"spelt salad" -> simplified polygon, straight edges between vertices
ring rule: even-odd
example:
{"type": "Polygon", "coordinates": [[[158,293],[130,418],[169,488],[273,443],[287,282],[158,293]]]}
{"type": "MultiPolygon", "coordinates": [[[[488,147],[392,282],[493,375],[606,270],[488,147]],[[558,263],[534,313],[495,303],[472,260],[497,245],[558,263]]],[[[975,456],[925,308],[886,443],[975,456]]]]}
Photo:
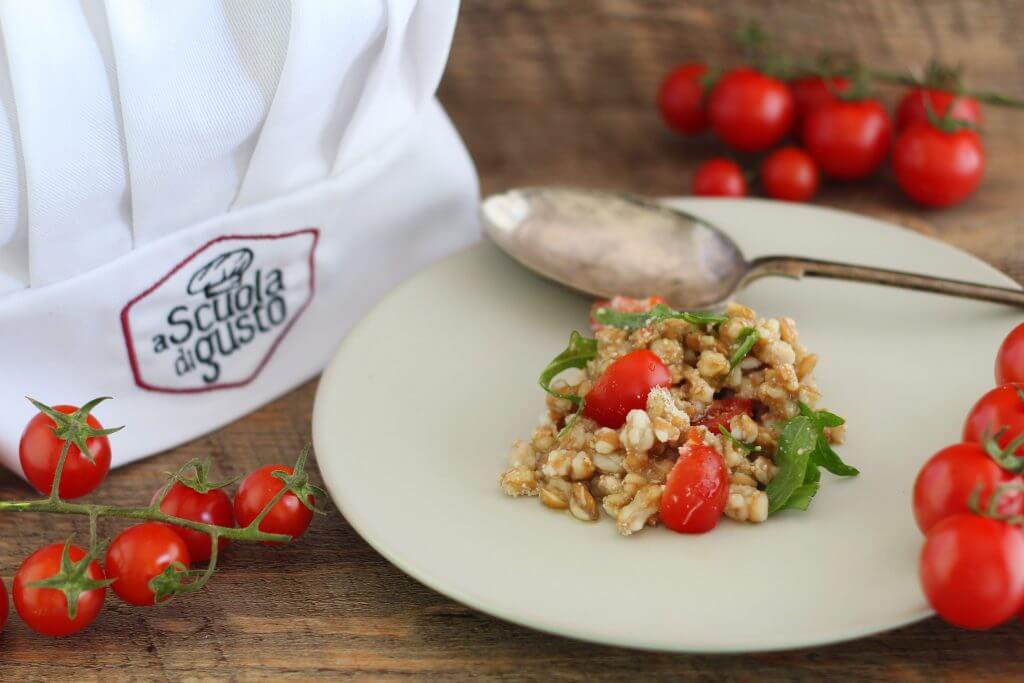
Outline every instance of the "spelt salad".
{"type": "Polygon", "coordinates": [[[820,396],[813,374],[818,358],[801,344],[795,322],[789,318],[759,318],[750,308],[729,302],[723,315],[674,311],[657,297],[643,300],[620,297],[594,304],[591,313],[592,338],[573,332],[566,348],[552,360],[539,377],[548,408],[530,438],[513,443],[499,486],[509,497],[536,496],[548,508],[565,511],[580,521],[596,521],[604,510],[624,536],[660,524],[680,533],[700,533],[713,529],[723,515],[738,522],[760,523],[784,509],[806,510],[822,484],[820,469],[844,477],[858,474],[831,447],[843,441],[845,420],[817,407],[820,396]]]}

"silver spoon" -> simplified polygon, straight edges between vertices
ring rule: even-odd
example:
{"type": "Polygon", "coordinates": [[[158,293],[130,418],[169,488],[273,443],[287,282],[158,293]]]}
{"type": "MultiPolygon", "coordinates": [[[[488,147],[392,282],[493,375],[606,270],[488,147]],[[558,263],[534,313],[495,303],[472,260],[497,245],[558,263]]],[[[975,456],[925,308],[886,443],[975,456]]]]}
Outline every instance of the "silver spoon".
{"type": "Polygon", "coordinates": [[[607,298],[619,294],[638,298],[658,294],[675,308],[692,310],[713,308],[727,301],[736,291],[764,276],[782,276],[796,279],[807,276],[857,281],[906,288],[1024,307],[1024,291],[891,270],[783,255],[761,257],[748,262],[734,242],[711,223],[651,200],[619,193],[554,187],[517,188],[484,199],[481,209],[484,231],[501,249],[531,270],[584,293],[607,298]]]}

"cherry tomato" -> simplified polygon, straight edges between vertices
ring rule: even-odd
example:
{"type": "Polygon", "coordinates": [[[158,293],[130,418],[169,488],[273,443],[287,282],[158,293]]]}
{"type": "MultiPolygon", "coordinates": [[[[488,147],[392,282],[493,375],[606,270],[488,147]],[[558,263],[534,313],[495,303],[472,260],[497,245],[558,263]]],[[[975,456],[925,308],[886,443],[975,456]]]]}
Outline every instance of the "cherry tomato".
{"type": "Polygon", "coordinates": [[[777,199],[800,202],[809,200],[817,191],[819,180],[818,169],[812,158],[804,150],[794,147],[784,147],[770,154],[764,161],[761,170],[761,183],[768,196],[777,199]]]}
{"type": "Polygon", "coordinates": [[[954,205],[966,199],[977,187],[981,179],[984,167],[984,153],[979,136],[974,131],[963,129],[953,132],[945,132],[926,122],[914,122],[907,127],[898,135],[893,152],[893,168],[898,185],[907,196],[924,206],[937,208],[954,205]]]}
{"type": "Polygon", "coordinates": [[[896,119],[896,129],[901,131],[912,123],[929,121],[925,104],[926,95],[932,110],[936,117],[942,118],[948,110],[952,117],[958,120],[968,122],[976,126],[981,124],[981,113],[980,106],[976,100],[970,97],[956,95],[950,92],[931,88],[916,87],[908,90],[901,99],[897,108],[896,119]]]}
{"type": "Polygon", "coordinates": [[[753,415],[753,399],[738,397],[714,400],[705,413],[693,422],[694,426],[703,426],[713,433],[718,434],[722,425],[728,428],[733,417],[742,414],[753,415]]]}
{"type": "MultiPolygon", "coordinates": [[[[997,440],[1000,447],[1004,448],[1024,432],[1024,398],[1017,392],[1024,391],[1024,384],[1010,383],[994,388],[981,397],[971,410],[965,422],[963,434],[963,440],[967,442],[981,442],[985,436],[994,436],[1000,430],[1005,429],[997,440]]],[[[1024,444],[1013,451],[1015,456],[1024,457],[1024,444]]]]}
{"type": "Polygon", "coordinates": [[[803,141],[808,151],[826,175],[842,180],[853,180],[865,177],[877,169],[884,160],[891,141],[891,123],[884,107],[875,100],[866,99],[858,101],[837,100],[825,103],[809,113],[803,125],[803,141]]]}
{"type": "Polygon", "coordinates": [[[708,123],[705,105],[705,87],[703,81],[708,69],[706,64],[692,63],[678,66],[668,74],[662,82],[657,97],[657,104],[663,119],[669,127],[681,133],[690,135],[698,133],[705,129],[708,123]]]}
{"type": "MultiPolygon", "coordinates": [[[[175,482],[161,503],[160,510],[165,514],[190,520],[219,526],[234,527],[233,504],[226,492],[220,488],[201,493],[180,482],[175,482]]],[[[191,561],[196,563],[209,561],[211,554],[211,543],[209,534],[173,525],[173,528],[186,543],[191,561]]],[[[228,539],[218,538],[218,548],[221,552],[228,545],[228,539]]]]}
{"type": "Polygon", "coordinates": [[[712,448],[704,444],[692,431],[688,443],[679,449],[679,458],[668,475],[660,506],[660,518],[667,527],[679,533],[703,533],[713,529],[724,512],[729,492],[728,473],[722,456],[712,448]]]}
{"type": "Polygon", "coordinates": [[[972,514],[959,514],[941,521],[928,533],[919,561],[919,572],[924,592],[930,604],[943,619],[958,626],[974,629],[987,629],[1004,622],[1019,611],[1024,600],[1024,534],[1018,529],[1004,522],[972,514]]]}
{"type": "MultiPolygon", "coordinates": [[[[280,465],[268,465],[256,470],[248,475],[241,483],[235,495],[234,506],[236,520],[240,526],[245,527],[255,519],[267,504],[284,486],[284,482],[272,475],[276,470],[290,475],[294,472],[291,467],[280,465]]],[[[268,514],[260,523],[258,528],[264,532],[290,535],[293,540],[299,537],[307,528],[312,518],[313,512],[301,502],[293,492],[289,491],[273,506],[268,514]]],[[[309,495],[307,499],[311,505],[315,503],[314,495],[309,495]]]]}
{"type": "Polygon", "coordinates": [[[742,169],[734,161],[724,158],[712,158],[702,163],[696,171],[693,182],[693,195],[700,196],[740,197],[747,195],[747,188],[742,169]]]}
{"type": "Polygon", "coordinates": [[[635,313],[647,312],[656,305],[665,304],[665,300],[659,296],[652,296],[645,299],[638,299],[622,296],[616,296],[609,300],[597,300],[591,305],[589,322],[592,331],[596,332],[606,326],[596,322],[593,313],[600,308],[610,308],[616,312],[635,313]]]}
{"type": "Polygon", "coordinates": [[[727,145],[739,151],[750,152],[764,150],[777,143],[791,128],[795,111],[793,96],[785,83],[748,67],[741,67],[726,73],[712,89],[708,102],[708,116],[713,130],[727,145]]]}
{"type": "Polygon", "coordinates": [[[616,429],[622,426],[630,410],[646,408],[648,394],[654,387],[671,387],[672,380],[670,372],[658,356],[649,350],[641,349],[627,354],[613,361],[597,379],[585,398],[584,415],[594,420],[603,426],[616,429]]]}
{"type": "Polygon", "coordinates": [[[162,573],[171,563],[180,563],[187,570],[191,564],[187,545],[172,526],[157,522],[146,522],[125,529],[112,540],[107,550],[104,562],[108,577],[117,579],[110,587],[122,600],[130,604],[142,606],[156,605],[156,595],[150,584],[151,580],[162,573]]]}
{"type": "Polygon", "coordinates": [[[1013,329],[1003,341],[997,353],[996,359],[995,376],[997,384],[1016,383],[1024,383],[1024,322],[1013,329]]]}
{"type": "Polygon", "coordinates": [[[789,81],[789,87],[794,99],[795,107],[794,129],[799,132],[802,124],[808,114],[822,104],[836,100],[835,93],[847,90],[850,86],[850,80],[843,76],[833,76],[826,78],[818,76],[809,76],[789,81]]]}
{"type": "MultiPolygon", "coordinates": [[[[28,423],[22,434],[19,446],[20,463],[26,478],[38,492],[48,494],[52,485],[56,467],[64,442],[54,435],[53,430],[56,425],[52,419],[43,413],[37,413],[28,423]]],[[[111,454],[108,437],[90,437],[85,441],[94,462],[89,461],[74,444],[70,446],[62,473],[59,491],[60,498],[71,499],[81,497],[96,489],[106,476],[110,468],[111,454]]],[[[67,414],[74,413],[78,407],[67,405],[58,405],[53,407],[56,411],[67,414]]],[[[103,429],[98,420],[91,413],[87,419],[87,424],[96,429],[103,429]]]]}
{"type": "MultiPolygon", "coordinates": [[[[76,617],[72,620],[68,615],[68,605],[65,593],[57,588],[32,588],[29,584],[51,578],[60,572],[64,544],[56,543],[41,548],[25,559],[14,577],[11,591],[16,611],[29,628],[41,634],[57,637],[71,635],[83,629],[93,622],[101,610],[105,599],[106,588],[96,588],[82,592],[78,597],[76,617]]],[[[102,580],[106,578],[98,562],[91,561],[86,575],[92,580],[102,580]]],[[[74,562],[80,561],[87,553],[82,549],[73,545],[69,547],[69,557],[74,562]]]]}
{"type": "MultiPolygon", "coordinates": [[[[940,450],[927,461],[919,473],[914,486],[913,499],[914,516],[921,531],[926,534],[938,522],[956,514],[969,512],[968,501],[975,490],[980,487],[980,506],[987,505],[994,489],[999,485],[1011,482],[1021,483],[1021,478],[1000,467],[978,443],[960,443],[940,450]]],[[[1008,515],[1016,515],[1024,511],[1024,499],[1019,492],[1007,491],[1001,497],[998,512],[1008,515]]]]}

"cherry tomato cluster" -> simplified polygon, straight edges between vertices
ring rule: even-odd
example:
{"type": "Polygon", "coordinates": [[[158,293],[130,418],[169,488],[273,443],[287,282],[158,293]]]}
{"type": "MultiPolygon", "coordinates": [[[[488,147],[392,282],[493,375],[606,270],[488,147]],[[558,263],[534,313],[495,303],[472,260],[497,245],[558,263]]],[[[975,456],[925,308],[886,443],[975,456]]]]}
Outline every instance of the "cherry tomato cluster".
{"type": "Polygon", "coordinates": [[[694,195],[736,197],[748,195],[751,178],[758,176],[762,190],[770,198],[801,202],[810,200],[818,190],[821,176],[840,181],[854,181],[873,175],[892,153],[892,167],[897,184],[908,197],[926,207],[946,207],[962,202],[978,187],[986,158],[976,127],[981,121],[980,104],[972,96],[957,93],[958,85],[928,82],[908,88],[898,104],[894,124],[884,105],[870,95],[864,80],[831,73],[795,73],[782,78],[746,65],[716,76],[703,62],[678,65],[663,80],[656,99],[665,124],[683,135],[697,135],[708,128],[731,149],[743,153],[768,153],[749,174],[733,159],[718,157],[706,160],[697,168],[693,183],[694,195]]]}
{"type": "MultiPolygon", "coordinates": [[[[93,622],[103,607],[108,586],[124,603],[149,607],[167,601],[176,593],[201,588],[201,583],[185,582],[196,575],[209,576],[215,564],[213,540],[216,536],[218,553],[229,543],[218,530],[250,527],[259,517],[253,534],[279,534],[298,539],[310,523],[321,490],[299,478],[305,458],[303,454],[295,468],[272,464],[250,473],[241,481],[232,500],[223,488],[232,482],[209,483],[207,463],[192,461],[194,476],[186,478],[181,470],[154,494],[149,507],[131,509],[152,518],[124,529],[110,541],[101,562],[94,532],[95,518],[108,514],[105,506],[76,506],[73,512],[89,515],[93,527],[89,549],[67,542],[48,544],[27,557],[15,574],[10,590],[16,611],[27,626],[38,633],[62,637],[78,632],[93,622]],[[185,520],[207,525],[203,531],[171,524],[169,520],[185,520]],[[206,570],[193,570],[197,563],[208,563],[206,570]]],[[[21,437],[19,453],[24,475],[35,489],[52,497],[46,501],[69,512],[67,500],[82,497],[96,489],[108,474],[111,460],[109,433],[90,412],[98,400],[80,408],[69,405],[47,406],[34,402],[40,411],[29,421],[21,437]],[[59,476],[56,492],[52,483],[59,476]]],[[[6,623],[8,608],[6,588],[0,580],[0,629],[6,623]]]]}
{"type": "Polygon", "coordinates": [[[941,617],[957,626],[983,630],[1001,624],[1016,614],[1024,618],[1024,406],[1024,323],[1007,336],[997,354],[995,377],[998,385],[981,397],[968,414],[963,430],[963,442],[941,449],[926,462],[917,477],[913,493],[913,510],[917,524],[926,537],[919,561],[920,580],[927,599],[941,617]]]}

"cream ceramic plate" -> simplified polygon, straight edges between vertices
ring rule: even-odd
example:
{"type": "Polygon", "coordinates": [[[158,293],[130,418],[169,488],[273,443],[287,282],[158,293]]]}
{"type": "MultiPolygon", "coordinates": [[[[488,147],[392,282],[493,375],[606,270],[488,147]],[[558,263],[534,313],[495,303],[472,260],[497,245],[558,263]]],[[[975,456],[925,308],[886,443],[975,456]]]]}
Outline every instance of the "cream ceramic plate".
{"type": "MultiPolygon", "coordinates": [[[[824,395],[821,405],[848,418],[849,430],[842,457],[862,470],[859,477],[844,481],[823,473],[823,486],[808,513],[784,512],[760,527],[723,521],[714,532],[690,538],[659,528],[621,539],[609,518],[587,525],[530,500],[506,498],[496,486],[510,442],[531,432],[544,401],[535,379],[546,362],[563,348],[572,329],[586,330],[588,300],[534,276],[485,243],[461,252],[411,279],[373,310],[345,340],[322,378],[314,413],[314,439],[321,471],[336,503],[351,525],[386,558],[429,587],[491,615],[545,631],[597,642],[657,650],[705,652],[750,651],[800,647],[865,636],[928,616],[914,569],[921,539],[910,514],[910,493],[917,468],[936,449],[956,440],[966,410],[992,383],[992,360],[999,341],[1021,313],[993,305],[844,282],[762,280],[737,297],[763,315],[795,317],[807,346],[822,356],[816,375],[824,395]]],[[[788,252],[1012,286],[1012,281],[977,259],[931,239],[871,219],[826,209],[761,201],[689,199],[677,205],[720,224],[749,256],[788,252]]]]}

